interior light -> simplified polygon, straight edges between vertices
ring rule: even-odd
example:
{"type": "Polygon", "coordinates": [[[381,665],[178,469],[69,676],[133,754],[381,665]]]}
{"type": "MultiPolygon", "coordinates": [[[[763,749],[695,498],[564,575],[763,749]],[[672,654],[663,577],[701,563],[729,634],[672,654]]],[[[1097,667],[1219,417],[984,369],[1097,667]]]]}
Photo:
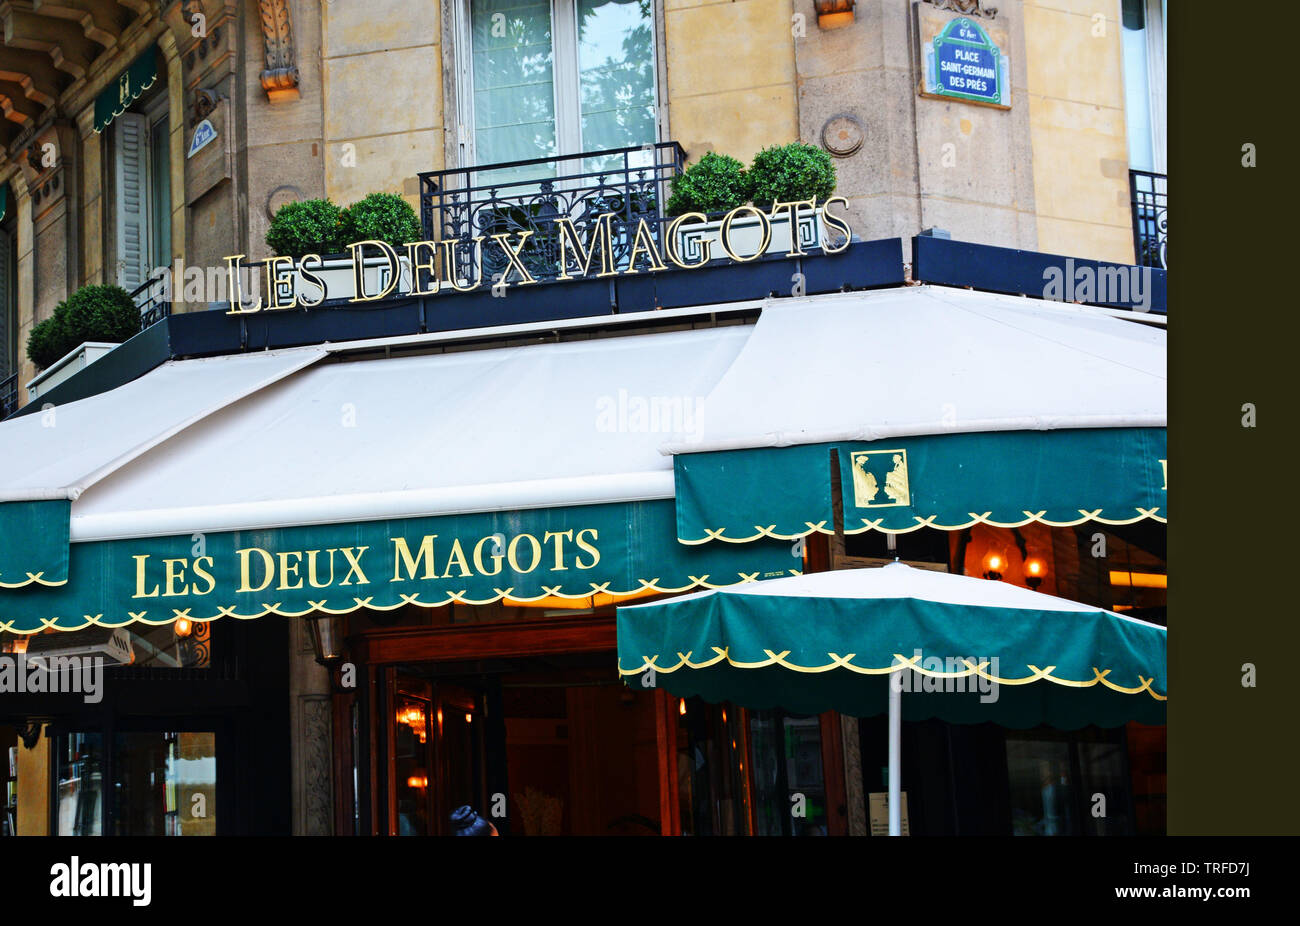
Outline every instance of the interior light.
{"type": "Polygon", "coordinates": [[[1110,571],[1110,584],[1116,586],[1167,589],[1167,574],[1124,571],[1110,571]]]}

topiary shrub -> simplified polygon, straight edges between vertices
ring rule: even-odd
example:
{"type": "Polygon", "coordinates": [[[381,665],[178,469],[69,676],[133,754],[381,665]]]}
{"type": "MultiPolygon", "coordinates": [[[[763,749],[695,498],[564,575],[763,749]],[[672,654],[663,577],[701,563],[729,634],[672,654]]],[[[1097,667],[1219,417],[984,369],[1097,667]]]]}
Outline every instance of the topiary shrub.
{"type": "Polygon", "coordinates": [[[377,240],[399,247],[422,238],[422,231],[420,223],[413,208],[401,195],[387,193],[372,193],[343,211],[341,220],[342,242],[345,246],[362,240],[377,240]]]}
{"type": "Polygon", "coordinates": [[[38,368],[45,369],[82,343],[92,341],[119,343],[126,341],[141,330],[140,312],[126,291],[117,285],[91,285],[80,288],[57,306],[52,316],[33,327],[28,339],[27,355],[38,368]]]}
{"type": "Polygon", "coordinates": [[[728,211],[749,201],[751,194],[750,180],[741,162],[729,156],[710,152],[672,181],[672,193],[666,207],[668,215],[675,216],[690,212],[709,214],[728,211]]]}
{"type": "Polygon", "coordinates": [[[30,331],[26,349],[27,356],[38,369],[44,369],[49,367],[66,353],[62,346],[66,339],[61,329],[61,320],[56,315],[37,323],[30,331]]]}
{"type": "Polygon", "coordinates": [[[286,204],[276,211],[265,237],[266,244],[278,255],[299,258],[308,253],[325,255],[339,253],[343,248],[340,208],[327,199],[310,199],[286,204]]]}
{"type": "Polygon", "coordinates": [[[818,147],[797,142],[786,145],[766,148],[757,154],[749,170],[753,202],[758,207],[769,210],[775,202],[813,200],[821,202],[833,195],[836,185],[836,171],[829,154],[818,147]]]}

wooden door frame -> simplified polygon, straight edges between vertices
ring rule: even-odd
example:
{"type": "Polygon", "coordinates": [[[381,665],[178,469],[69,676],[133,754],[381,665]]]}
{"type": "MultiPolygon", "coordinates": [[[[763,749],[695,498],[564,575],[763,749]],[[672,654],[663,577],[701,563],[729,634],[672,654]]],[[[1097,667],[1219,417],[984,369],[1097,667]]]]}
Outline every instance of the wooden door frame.
{"type": "MultiPolygon", "coordinates": [[[[376,628],[358,633],[348,640],[351,658],[358,664],[373,696],[366,699],[369,731],[363,731],[362,748],[369,752],[370,777],[367,800],[370,810],[370,833],[377,836],[392,833],[396,824],[392,725],[395,706],[396,666],[402,663],[468,661],[479,659],[617,651],[616,618],[613,613],[520,621],[429,627],[376,628]]],[[[675,773],[676,727],[674,714],[665,712],[671,724],[668,756],[663,755],[664,738],[660,736],[660,778],[661,808],[670,805],[675,811],[661,827],[670,832],[680,828],[676,818],[676,782],[675,773]],[[664,775],[665,761],[673,775],[664,775]],[[671,797],[665,798],[666,787],[671,787],[671,797]]],[[[334,788],[336,821],[350,820],[349,788],[334,788]]],[[[667,692],[655,690],[657,718],[667,692]]],[[[335,729],[351,729],[340,720],[335,729]]],[[[348,700],[341,697],[336,703],[341,708],[348,700]]],[[[341,769],[348,766],[340,759],[335,759],[341,769]]]]}
{"type": "Polygon", "coordinates": [[[661,836],[681,836],[681,826],[677,771],[677,750],[678,728],[677,713],[675,709],[677,699],[664,689],[656,688],[654,694],[656,733],[658,748],[658,770],[660,797],[661,836]]]}

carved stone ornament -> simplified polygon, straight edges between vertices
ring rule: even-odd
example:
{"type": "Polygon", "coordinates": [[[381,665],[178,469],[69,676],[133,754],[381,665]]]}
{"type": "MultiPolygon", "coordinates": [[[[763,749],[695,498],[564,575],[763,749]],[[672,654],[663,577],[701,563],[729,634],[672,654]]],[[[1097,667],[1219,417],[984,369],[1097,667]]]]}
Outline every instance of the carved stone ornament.
{"type": "Polygon", "coordinates": [[[991,20],[995,18],[998,12],[998,8],[986,5],[982,0],[924,0],[941,10],[947,10],[969,16],[982,16],[991,20]]]}
{"type": "Polygon", "coordinates": [[[865,131],[860,121],[852,114],[837,114],[830,117],[823,126],[821,134],[822,145],[833,157],[850,157],[861,148],[865,139],[865,131]]]}
{"type": "Polygon", "coordinates": [[[199,88],[194,91],[194,102],[193,106],[194,120],[198,122],[210,115],[216,107],[219,100],[218,94],[213,89],[199,88]]]}
{"type": "Polygon", "coordinates": [[[288,0],[259,0],[259,8],[265,47],[265,68],[260,75],[261,83],[271,101],[294,99],[298,98],[299,71],[296,65],[292,31],[288,0]]]}

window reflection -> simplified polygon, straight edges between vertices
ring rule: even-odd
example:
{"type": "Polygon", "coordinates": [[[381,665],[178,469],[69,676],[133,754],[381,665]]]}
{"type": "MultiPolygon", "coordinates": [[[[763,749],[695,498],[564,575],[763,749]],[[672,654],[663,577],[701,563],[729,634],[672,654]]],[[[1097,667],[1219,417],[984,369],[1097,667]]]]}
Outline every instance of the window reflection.
{"type": "Polygon", "coordinates": [[[185,836],[214,835],[216,830],[216,749],[214,732],[145,732],[119,733],[111,737],[112,788],[109,795],[107,769],[111,768],[103,734],[72,732],[58,737],[56,828],[57,835],[103,835],[106,818],[110,820],[113,835],[146,836],[185,836]]]}
{"type": "Polygon", "coordinates": [[[183,620],[162,625],[152,626],[138,623],[116,628],[96,626],[74,631],[53,630],[27,635],[0,633],[0,653],[25,653],[30,662],[43,663],[55,659],[100,659],[105,669],[122,666],[157,668],[208,668],[211,660],[211,623],[183,620]]]}
{"type": "Polygon", "coordinates": [[[171,733],[143,732],[119,734],[115,737],[116,752],[114,833],[118,835],[162,835],[169,836],[214,835],[216,816],[216,773],[215,738],[213,733],[171,733]]]}
{"type": "Polygon", "coordinates": [[[756,833],[763,835],[828,835],[827,804],[819,717],[790,715],[779,711],[750,712],[750,727],[753,754],[756,809],[756,833]]]}
{"type": "Polygon", "coordinates": [[[103,807],[103,750],[102,735],[95,733],[74,733],[61,738],[57,774],[56,835],[90,836],[102,835],[103,807]]]}

